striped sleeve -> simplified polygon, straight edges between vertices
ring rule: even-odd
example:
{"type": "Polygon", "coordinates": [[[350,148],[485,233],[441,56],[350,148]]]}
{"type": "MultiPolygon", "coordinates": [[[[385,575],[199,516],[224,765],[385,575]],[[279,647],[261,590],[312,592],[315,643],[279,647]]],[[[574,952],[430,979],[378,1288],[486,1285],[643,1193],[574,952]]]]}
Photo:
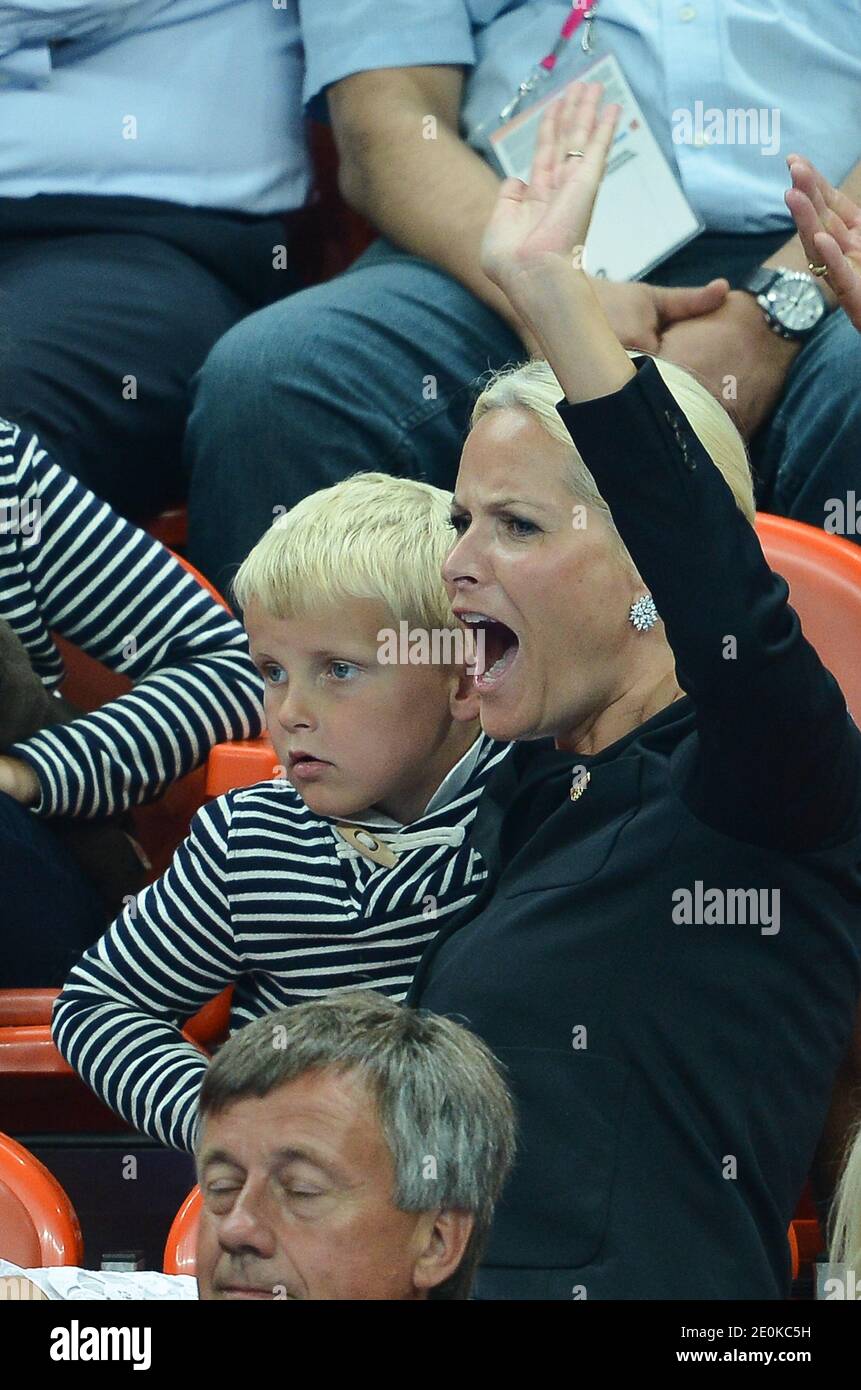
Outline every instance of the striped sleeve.
{"type": "Polygon", "coordinates": [[[153,799],[171,783],[201,763],[212,746],[220,741],[257,735],[262,727],[262,684],[248,654],[246,637],[238,621],[215,601],[161,544],[120,516],[57,466],[31,437],[20,459],[18,492],[21,506],[39,518],[32,541],[20,545],[20,557],[46,625],[136,684],[133,690],[69,724],[46,729],[9,749],[34,768],[43,793],[35,810],[43,815],[104,816],[153,799]]]}
{"type": "Polygon", "coordinates": [[[234,944],[226,882],[230,815],[228,794],[200,810],[165,875],[138,896],[72,970],[54,1007],[51,1033],[60,1052],[94,1092],[131,1125],[162,1143],[182,1150],[193,1148],[199,1090],[207,1064],[204,1056],[182,1038],[179,1025],[236,979],[242,966],[234,944]]]}

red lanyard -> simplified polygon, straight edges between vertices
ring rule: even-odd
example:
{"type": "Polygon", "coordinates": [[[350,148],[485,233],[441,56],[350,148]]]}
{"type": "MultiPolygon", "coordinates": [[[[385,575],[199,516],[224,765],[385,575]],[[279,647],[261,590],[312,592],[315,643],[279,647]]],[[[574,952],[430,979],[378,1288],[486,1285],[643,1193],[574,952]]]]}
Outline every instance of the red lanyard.
{"type": "Polygon", "coordinates": [[[590,51],[591,43],[591,26],[599,0],[573,0],[572,9],[551,52],[541,60],[540,66],[548,71],[552,71],[560,53],[585,19],[586,30],[580,42],[584,52],[590,51]]]}
{"type": "Polygon", "coordinates": [[[500,120],[505,121],[510,118],[525,98],[536,86],[543,75],[552,72],[562,51],[583,22],[586,26],[581,39],[581,48],[585,54],[591,50],[591,30],[599,0],[572,0],[572,8],[550,53],[545,56],[532,74],[520,84],[514,98],[499,113],[500,120]]]}

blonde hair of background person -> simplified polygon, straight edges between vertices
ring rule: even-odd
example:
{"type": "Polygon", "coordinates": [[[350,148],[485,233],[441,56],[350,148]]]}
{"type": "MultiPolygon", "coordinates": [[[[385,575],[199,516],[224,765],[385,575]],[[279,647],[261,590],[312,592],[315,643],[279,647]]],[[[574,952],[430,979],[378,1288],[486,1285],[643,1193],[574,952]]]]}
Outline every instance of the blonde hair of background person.
{"type": "Polygon", "coordinates": [[[835,1194],[829,1222],[829,1263],[835,1265],[840,1264],[855,1272],[856,1285],[861,1287],[861,1122],[859,1122],[835,1194]]]}
{"type": "Polygon", "coordinates": [[[301,616],[351,597],[375,599],[383,602],[397,623],[403,620],[427,630],[458,628],[441,574],[442,564],[454,537],[450,519],[451,493],[430,484],[367,470],[304,498],[274,522],[239,568],[232,587],[237,601],[244,611],[253,598],[270,614],[279,619],[301,616]]]}
{"type": "MultiPolygon", "coordinates": [[[[470,429],[491,409],[521,408],[529,412],[554,439],[567,447],[571,457],[569,480],[572,492],[585,504],[601,513],[614,534],[618,535],[608,508],[597,488],[591,473],[577,452],[557,409],[565,394],[550,365],[542,359],[534,359],[521,365],[504,368],[492,375],[475,403],[470,422],[470,429]]],[[[756,510],[748,455],[742,438],[726,411],[707,389],[686,370],[661,358],[654,357],[655,365],[691,426],[729,487],[739,508],[748,521],[754,522],[756,510]]],[[[631,359],[650,354],[630,352],[631,359]]]]}

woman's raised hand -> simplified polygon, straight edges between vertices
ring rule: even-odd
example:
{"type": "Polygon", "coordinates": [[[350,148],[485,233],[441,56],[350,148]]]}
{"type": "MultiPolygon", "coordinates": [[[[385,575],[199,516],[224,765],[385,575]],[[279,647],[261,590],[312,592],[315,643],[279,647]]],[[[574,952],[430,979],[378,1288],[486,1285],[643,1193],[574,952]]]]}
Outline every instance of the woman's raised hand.
{"type": "Polygon", "coordinates": [[[598,109],[603,89],[600,83],[574,83],[565,96],[549,104],[541,122],[528,185],[513,177],[502,182],[496,204],[485,231],[481,254],[482,269],[510,298],[516,297],[518,279],[526,272],[558,269],[559,263],[578,265],[621,107],[610,104],[599,120],[598,109]]]}
{"type": "Polygon", "coordinates": [[[784,196],[810,264],[825,265],[827,269],[827,282],[854,326],[861,332],[861,209],[845,194],[831,185],[813,164],[794,153],[787,158],[793,186],[784,196]]]}

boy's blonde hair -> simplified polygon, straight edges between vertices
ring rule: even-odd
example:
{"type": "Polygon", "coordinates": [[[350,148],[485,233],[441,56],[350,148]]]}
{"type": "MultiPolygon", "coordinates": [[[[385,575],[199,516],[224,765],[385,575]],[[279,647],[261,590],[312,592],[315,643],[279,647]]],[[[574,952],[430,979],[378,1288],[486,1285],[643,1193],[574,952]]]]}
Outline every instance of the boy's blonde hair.
{"type": "Polygon", "coordinates": [[[275,521],[240,566],[232,587],[238,606],[245,611],[254,598],[268,614],[279,619],[302,616],[353,597],[375,599],[384,603],[396,624],[403,620],[424,630],[457,628],[440,570],[455,536],[450,520],[451,493],[426,483],[370,471],[357,473],[334,485],[308,495],[275,521]]]}
{"type": "MultiPolygon", "coordinates": [[[[470,429],[490,410],[498,408],[518,408],[528,411],[554,439],[568,446],[571,459],[568,481],[573,493],[580,501],[602,513],[616,534],[611,515],[591,473],[577,451],[556,407],[564,398],[564,393],[550,365],[545,360],[533,359],[521,365],[503,368],[492,376],[476,401],[471,418],[470,429]]],[[[654,358],[657,369],[701,442],[730,488],[740,510],[752,524],[755,516],[755,504],[748,456],[742,439],[723,407],[697,379],[681,367],[659,358],[654,358]]],[[[648,354],[630,352],[632,358],[648,354]]]]}

